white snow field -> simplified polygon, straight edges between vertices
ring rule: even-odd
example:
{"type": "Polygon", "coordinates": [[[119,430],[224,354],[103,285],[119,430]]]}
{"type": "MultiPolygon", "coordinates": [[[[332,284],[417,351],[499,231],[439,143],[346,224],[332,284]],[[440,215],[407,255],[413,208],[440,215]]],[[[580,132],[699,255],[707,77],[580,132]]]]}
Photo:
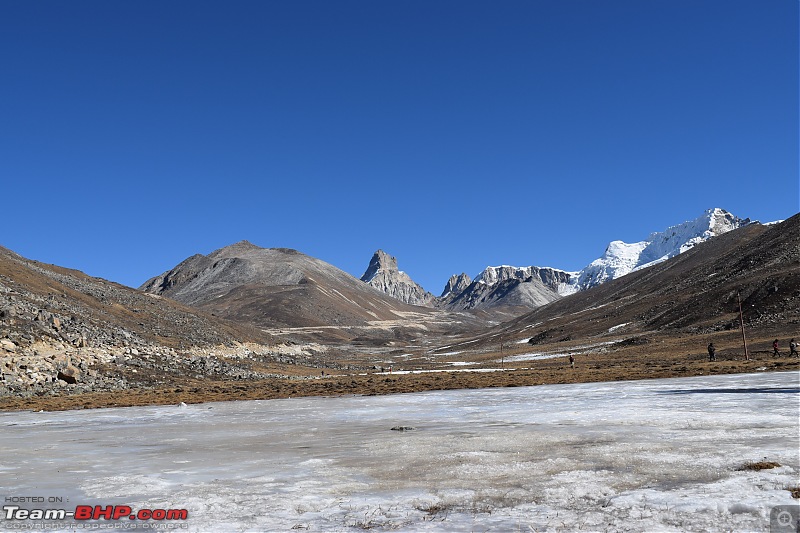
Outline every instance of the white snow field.
{"type": "MultiPolygon", "coordinates": [[[[0,413],[0,500],[31,497],[64,498],[67,510],[77,505],[128,505],[135,509],[189,509],[186,522],[105,521],[60,523],[67,530],[158,527],[207,532],[357,531],[361,530],[498,532],[565,531],[769,531],[772,507],[799,503],[785,488],[798,485],[800,469],[800,373],[786,372],[621,382],[432,392],[386,396],[294,399],[59,412],[0,413]],[[783,466],[761,471],[739,470],[746,462],[767,459],[783,466]],[[414,427],[407,431],[390,430],[398,425],[414,427]]],[[[0,530],[30,528],[30,521],[9,520],[0,516],[0,530]]],[[[62,504],[23,503],[22,508],[57,508],[62,504]]]]}

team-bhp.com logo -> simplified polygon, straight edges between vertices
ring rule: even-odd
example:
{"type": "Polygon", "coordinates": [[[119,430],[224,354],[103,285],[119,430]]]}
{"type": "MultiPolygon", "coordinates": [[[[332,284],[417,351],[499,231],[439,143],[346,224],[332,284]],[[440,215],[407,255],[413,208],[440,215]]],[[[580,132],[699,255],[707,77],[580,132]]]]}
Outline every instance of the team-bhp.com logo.
{"type": "Polygon", "coordinates": [[[7,505],[3,507],[5,520],[63,520],[67,519],[82,520],[121,520],[125,519],[147,521],[151,520],[160,521],[180,521],[188,519],[188,509],[142,509],[135,511],[129,506],[101,506],[77,505],[74,510],[58,509],[26,509],[13,505],[7,505]]]}

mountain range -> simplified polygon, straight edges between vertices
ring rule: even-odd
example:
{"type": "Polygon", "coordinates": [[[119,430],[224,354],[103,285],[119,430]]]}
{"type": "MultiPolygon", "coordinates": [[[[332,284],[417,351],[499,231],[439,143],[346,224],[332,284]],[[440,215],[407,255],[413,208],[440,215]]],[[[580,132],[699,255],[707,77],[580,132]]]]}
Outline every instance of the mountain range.
{"type": "Polygon", "coordinates": [[[579,271],[567,271],[549,267],[527,266],[489,266],[472,279],[467,274],[453,275],[448,281],[440,297],[434,298],[405,274],[397,269],[397,260],[381,251],[377,252],[362,280],[396,298],[418,305],[426,305],[455,310],[506,308],[537,308],[570,294],[582,291],[641,269],[657,264],[686,251],[700,243],[751,223],[750,219],[742,219],[720,208],[708,210],[695,220],[672,226],[663,231],[651,233],[646,240],[634,243],[613,241],[607,246],[603,255],[579,271]],[[372,268],[375,261],[382,265],[378,270],[372,268]]]}
{"type": "Polygon", "coordinates": [[[450,277],[441,296],[435,297],[398,268],[398,260],[381,249],[376,251],[360,280],[330,264],[292,249],[259,247],[247,241],[238,242],[208,254],[191,256],[172,269],[150,279],[139,288],[146,292],[168,297],[184,304],[227,319],[251,324],[275,334],[283,328],[317,328],[314,333],[327,341],[346,340],[362,336],[353,329],[396,321],[407,325],[443,321],[472,323],[465,315],[446,317],[447,313],[483,311],[490,314],[483,318],[504,320],[666,260],[690,249],[697,244],[749,224],[750,219],[741,219],[722,209],[708,209],[699,218],[651,234],[645,241],[630,244],[619,241],[610,242],[602,256],[577,272],[534,266],[517,267],[508,265],[487,267],[473,279],[464,273],[450,277]]]}

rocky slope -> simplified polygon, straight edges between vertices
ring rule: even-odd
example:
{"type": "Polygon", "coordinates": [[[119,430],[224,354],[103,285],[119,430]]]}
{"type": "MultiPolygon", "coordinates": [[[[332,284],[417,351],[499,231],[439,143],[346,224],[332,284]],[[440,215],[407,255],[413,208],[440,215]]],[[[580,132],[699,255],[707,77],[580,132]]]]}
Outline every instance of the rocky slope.
{"type": "Polygon", "coordinates": [[[377,250],[373,256],[366,271],[360,279],[367,284],[388,295],[403,302],[414,305],[431,306],[435,299],[434,295],[426,291],[406,274],[398,269],[396,258],[389,255],[382,250],[377,250]]]}
{"type": "Polygon", "coordinates": [[[251,353],[243,344],[248,343],[257,350],[266,350],[274,338],[258,330],[224,321],[175,302],[71,270],[32,261],[0,247],[0,394],[48,394],[68,391],[115,390],[167,380],[170,375],[225,375],[239,378],[253,376],[247,365],[238,367],[211,357],[209,352],[251,353]],[[204,355],[196,357],[195,350],[200,350],[204,355]]]}

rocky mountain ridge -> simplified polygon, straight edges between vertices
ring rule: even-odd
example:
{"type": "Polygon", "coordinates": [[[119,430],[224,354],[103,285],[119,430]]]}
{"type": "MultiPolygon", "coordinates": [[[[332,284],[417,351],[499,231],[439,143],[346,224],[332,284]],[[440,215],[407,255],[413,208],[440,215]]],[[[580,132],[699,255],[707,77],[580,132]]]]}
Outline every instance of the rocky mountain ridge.
{"type": "Polygon", "coordinates": [[[514,307],[535,308],[558,299],[560,289],[570,281],[570,273],[550,268],[528,267],[516,267],[504,265],[496,267],[488,267],[473,280],[467,283],[469,277],[464,274],[451,277],[441,297],[437,300],[436,305],[448,309],[489,309],[499,307],[514,307]]]}

